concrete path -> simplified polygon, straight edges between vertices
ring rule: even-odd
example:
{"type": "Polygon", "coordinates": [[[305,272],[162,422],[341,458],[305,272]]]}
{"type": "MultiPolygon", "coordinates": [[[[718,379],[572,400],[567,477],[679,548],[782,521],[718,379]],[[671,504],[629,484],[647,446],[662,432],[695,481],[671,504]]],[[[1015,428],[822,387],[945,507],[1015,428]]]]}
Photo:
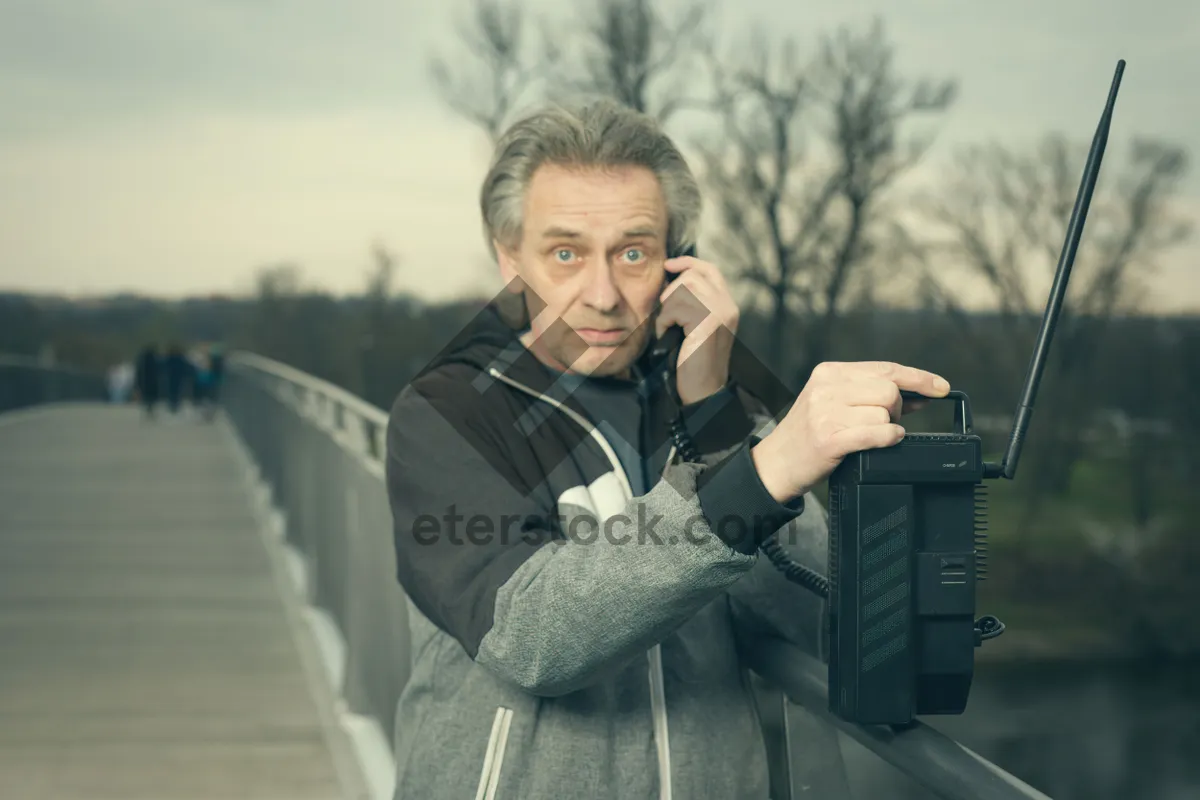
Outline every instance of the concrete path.
{"type": "Polygon", "coordinates": [[[351,798],[359,795],[361,785],[329,711],[328,704],[257,525],[232,445],[219,428],[193,420],[143,421],[134,409],[79,405],[0,414],[0,797],[24,800],[182,800],[351,798]]]}

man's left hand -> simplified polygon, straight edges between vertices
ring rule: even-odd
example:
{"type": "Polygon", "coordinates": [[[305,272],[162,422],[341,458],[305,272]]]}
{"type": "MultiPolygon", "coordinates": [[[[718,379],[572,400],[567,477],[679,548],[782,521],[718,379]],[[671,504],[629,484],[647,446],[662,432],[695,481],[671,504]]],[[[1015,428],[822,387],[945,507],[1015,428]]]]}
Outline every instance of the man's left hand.
{"type": "Polygon", "coordinates": [[[662,307],[656,322],[656,334],[660,336],[671,325],[681,325],[685,335],[679,354],[676,372],[677,389],[681,403],[688,404],[699,402],[725,387],[728,381],[730,358],[739,319],[739,310],[720,271],[714,264],[688,256],[665,260],[666,271],[679,274],[661,294],[662,307]]]}

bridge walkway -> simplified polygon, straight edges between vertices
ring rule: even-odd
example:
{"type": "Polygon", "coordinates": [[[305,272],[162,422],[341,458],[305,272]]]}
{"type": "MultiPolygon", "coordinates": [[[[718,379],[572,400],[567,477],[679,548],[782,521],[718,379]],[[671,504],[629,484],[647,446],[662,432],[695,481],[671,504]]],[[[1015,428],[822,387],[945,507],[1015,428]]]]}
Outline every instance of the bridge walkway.
{"type": "Polygon", "coordinates": [[[186,418],[146,421],[135,408],[65,403],[0,415],[0,797],[27,800],[139,800],[250,800],[366,797],[351,752],[334,722],[334,701],[320,677],[318,655],[305,643],[297,600],[286,589],[282,568],[267,545],[228,427],[186,418]]]}

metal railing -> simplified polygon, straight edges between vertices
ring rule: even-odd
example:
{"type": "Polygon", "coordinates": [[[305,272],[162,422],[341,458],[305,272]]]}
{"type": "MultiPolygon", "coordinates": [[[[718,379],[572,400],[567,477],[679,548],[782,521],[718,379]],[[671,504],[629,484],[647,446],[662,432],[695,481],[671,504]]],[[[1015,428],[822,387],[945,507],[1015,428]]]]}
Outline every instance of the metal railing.
{"type": "MultiPolygon", "coordinates": [[[[232,354],[223,405],[271,489],[273,502],[284,518],[287,542],[300,554],[310,581],[307,601],[331,616],[345,645],[335,684],[350,711],[372,719],[389,746],[396,704],[409,673],[407,601],[395,578],[390,510],[383,478],[387,413],[332,384],[272,360],[245,353],[232,354]]],[[[921,723],[902,731],[849,724],[829,714],[824,666],[796,648],[782,642],[764,644],[752,657],[751,669],[784,694],[784,716],[793,720],[773,733],[764,726],[773,776],[785,776],[771,788],[776,800],[810,794],[814,787],[805,760],[815,757],[802,741],[787,734],[794,724],[823,726],[826,738],[832,729],[846,734],[936,796],[948,800],[1049,800],[1045,795],[936,730],[921,723]]],[[[849,796],[844,781],[821,796],[849,796]]]]}
{"type": "MultiPolygon", "coordinates": [[[[824,724],[835,727],[913,779],[940,799],[1011,800],[1015,798],[1051,799],[1044,794],[937,730],[919,721],[909,728],[900,731],[884,726],[866,726],[845,722],[828,710],[828,686],[825,665],[793,646],[781,640],[761,643],[757,651],[750,655],[750,667],[763,678],[780,688],[788,698],[788,706],[795,704],[824,724]]],[[[790,762],[804,757],[802,742],[785,742],[783,746],[790,762]]],[[[790,763],[786,767],[790,778],[795,771],[790,763]]]]}
{"type": "Polygon", "coordinates": [[[46,403],[73,401],[102,401],[106,400],[107,384],[103,375],[22,356],[0,355],[0,413],[46,403]]]}

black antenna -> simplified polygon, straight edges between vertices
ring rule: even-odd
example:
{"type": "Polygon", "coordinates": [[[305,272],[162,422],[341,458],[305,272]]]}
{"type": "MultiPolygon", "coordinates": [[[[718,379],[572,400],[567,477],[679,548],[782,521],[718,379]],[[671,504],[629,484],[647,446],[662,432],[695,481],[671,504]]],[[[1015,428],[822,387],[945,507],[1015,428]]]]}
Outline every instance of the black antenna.
{"type": "Polygon", "coordinates": [[[1033,354],[1028,369],[1020,402],[1014,418],[1013,428],[1006,452],[1000,465],[985,464],[985,476],[1013,479],[1032,411],[1050,344],[1065,295],[1067,285],[1099,172],[1107,140],[1115,102],[1126,62],[1122,58],[1118,63],[1105,107],[1093,139],[1080,186],[1067,229],[1066,236],[1033,354]]]}

